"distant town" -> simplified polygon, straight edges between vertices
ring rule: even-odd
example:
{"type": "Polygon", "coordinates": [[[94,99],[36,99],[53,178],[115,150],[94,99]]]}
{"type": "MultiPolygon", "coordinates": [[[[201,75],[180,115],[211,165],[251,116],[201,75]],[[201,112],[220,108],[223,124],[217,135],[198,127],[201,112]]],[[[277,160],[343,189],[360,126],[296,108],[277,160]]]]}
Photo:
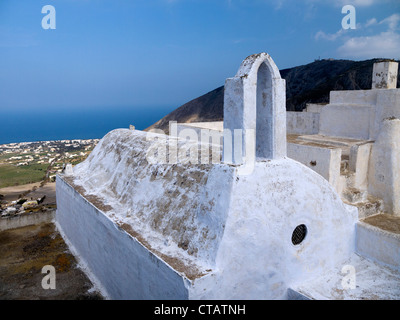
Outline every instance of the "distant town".
{"type": "Polygon", "coordinates": [[[75,165],[84,160],[98,143],[100,139],[94,139],[80,140],[75,140],[46,141],[38,142],[26,142],[6,144],[0,145],[0,170],[4,175],[0,175],[0,188],[14,185],[34,182],[44,180],[54,181],[56,174],[62,171],[65,164],[69,163],[75,165]],[[19,181],[17,177],[24,171],[23,179],[19,181]],[[12,174],[14,172],[19,174],[12,174]]]}

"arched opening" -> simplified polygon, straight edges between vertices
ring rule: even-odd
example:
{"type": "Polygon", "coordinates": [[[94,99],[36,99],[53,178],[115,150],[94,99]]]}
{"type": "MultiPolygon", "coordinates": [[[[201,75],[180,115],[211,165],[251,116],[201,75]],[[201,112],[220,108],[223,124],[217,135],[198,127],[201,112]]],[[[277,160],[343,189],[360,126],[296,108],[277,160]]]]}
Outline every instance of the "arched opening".
{"type": "Polygon", "coordinates": [[[272,85],[272,79],[270,70],[264,61],[260,66],[257,73],[256,109],[256,157],[269,159],[273,158],[273,144],[274,134],[273,130],[272,85]]]}
{"type": "Polygon", "coordinates": [[[239,164],[251,162],[257,159],[274,159],[286,157],[286,97],[285,80],[281,78],[279,70],[269,55],[265,53],[248,56],[242,63],[235,77],[226,79],[224,98],[224,161],[239,164]],[[237,131],[241,131],[240,139],[225,139],[225,132],[232,134],[237,131]]]}

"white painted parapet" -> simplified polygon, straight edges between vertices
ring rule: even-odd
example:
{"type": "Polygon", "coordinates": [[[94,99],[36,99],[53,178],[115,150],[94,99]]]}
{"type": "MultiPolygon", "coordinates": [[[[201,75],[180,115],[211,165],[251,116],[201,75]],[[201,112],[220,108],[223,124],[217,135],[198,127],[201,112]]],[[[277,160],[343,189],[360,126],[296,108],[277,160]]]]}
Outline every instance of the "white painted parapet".
{"type": "Polygon", "coordinates": [[[385,265],[397,270],[400,271],[400,235],[392,232],[387,231],[367,223],[359,221],[356,226],[357,237],[356,238],[356,252],[361,255],[369,259],[385,265]]]}
{"type": "Polygon", "coordinates": [[[320,113],[321,109],[327,105],[326,103],[308,103],[307,105],[306,103],[306,107],[303,111],[303,112],[316,113],[320,113]]]}
{"type": "Polygon", "coordinates": [[[368,190],[368,175],[369,163],[371,151],[373,144],[372,142],[368,142],[361,144],[357,144],[351,147],[350,151],[349,162],[349,170],[354,173],[354,187],[360,190],[368,190]]]}
{"type": "Polygon", "coordinates": [[[377,98],[375,119],[374,130],[374,134],[373,139],[376,139],[381,129],[384,118],[385,119],[393,117],[400,118],[400,89],[393,90],[387,89],[382,89],[380,90],[372,90],[377,92],[377,98]]]}
{"type": "Polygon", "coordinates": [[[364,140],[368,140],[372,135],[374,129],[375,109],[372,105],[364,104],[343,103],[341,104],[329,104],[321,110],[320,117],[320,123],[319,134],[328,136],[364,140]]]}
{"type": "Polygon", "coordinates": [[[369,169],[368,180],[368,192],[373,195],[384,200],[385,208],[386,211],[395,215],[400,216],[400,137],[400,120],[396,118],[390,118],[383,121],[379,135],[372,147],[369,169]]]}
{"type": "Polygon", "coordinates": [[[319,174],[327,180],[339,194],[342,190],[340,179],[340,171],[342,151],[340,148],[331,148],[312,146],[293,143],[288,143],[288,157],[300,162],[319,174]]]}
{"type": "Polygon", "coordinates": [[[330,104],[351,104],[366,105],[375,106],[377,101],[377,97],[378,91],[374,90],[355,90],[343,91],[337,90],[339,91],[330,91],[330,104]]]}
{"type": "Polygon", "coordinates": [[[287,120],[286,122],[287,130],[287,134],[296,134],[303,135],[318,134],[319,130],[319,126],[320,114],[316,112],[287,112],[286,115],[287,120]]]}

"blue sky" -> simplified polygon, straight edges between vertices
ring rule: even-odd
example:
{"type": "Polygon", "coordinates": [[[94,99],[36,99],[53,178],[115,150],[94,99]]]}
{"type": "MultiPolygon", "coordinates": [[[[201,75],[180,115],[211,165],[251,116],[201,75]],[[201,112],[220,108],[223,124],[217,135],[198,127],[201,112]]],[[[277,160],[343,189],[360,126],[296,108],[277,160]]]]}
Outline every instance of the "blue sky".
{"type": "Polygon", "coordinates": [[[173,109],[224,84],[225,79],[234,75],[243,59],[253,53],[268,52],[280,69],[306,64],[318,58],[328,58],[362,60],[377,57],[400,59],[400,0],[328,0],[140,0],[0,0],[0,110],[38,108],[45,110],[119,107],[140,108],[151,106],[169,106],[173,109]],[[356,9],[357,29],[342,30],[342,6],[352,4],[356,9]],[[45,15],[41,11],[44,5],[52,5],[56,10],[56,30],[43,30],[41,22],[45,15]]]}

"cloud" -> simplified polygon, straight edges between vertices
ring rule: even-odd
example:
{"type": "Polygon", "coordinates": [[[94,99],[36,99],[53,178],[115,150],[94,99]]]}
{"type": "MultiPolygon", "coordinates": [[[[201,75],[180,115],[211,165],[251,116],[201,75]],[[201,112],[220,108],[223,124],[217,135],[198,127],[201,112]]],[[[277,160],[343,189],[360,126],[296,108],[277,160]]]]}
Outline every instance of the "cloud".
{"type": "Polygon", "coordinates": [[[400,59],[400,34],[398,33],[400,21],[400,14],[394,14],[379,22],[374,18],[367,21],[364,27],[369,27],[375,25],[386,25],[388,30],[375,35],[369,36],[354,37],[346,40],[342,46],[338,48],[338,53],[343,56],[362,58],[376,58],[378,57],[400,59]]]}
{"type": "Polygon", "coordinates": [[[396,13],[386,18],[379,22],[376,18],[372,18],[367,21],[367,22],[363,24],[361,23],[357,23],[357,29],[368,28],[374,26],[383,25],[387,25],[388,29],[392,31],[396,30],[399,24],[400,20],[400,14],[396,13]]]}
{"type": "Polygon", "coordinates": [[[400,21],[400,14],[396,14],[398,13],[391,15],[390,17],[386,18],[379,23],[380,24],[387,24],[389,28],[389,30],[393,31],[396,30],[400,21]]]}
{"type": "Polygon", "coordinates": [[[352,5],[356,7],[367,7],[373,5],[379,1],[375,0],[337,0],[338,4],[342,6],[347,5],[352,5]]]}
{"type": "Polygon", "coordinates": [[[341,41],[342,43],[337,50],[337,54],[342,57],[351,58],[389,58],[400,59],[400,35],[399,31],[400,19],[400,14],[396,13],[378,22],[377,18],[371,18],[365,23],[357,24],[357,29],[353,32],[362,33],[365,35],[349,37],[350,32],[342,29],[335,33],[331,34],[319,31],[315,34],[315,40],[336,41],[341,41]],[[384,26],[385,30],[371,35],[373,27],[384,26]]]}
{"type": "Polygon", "coordinates": [[[338,52],[340,56],[344,57],[361,58],[389,58],[400,59],[400,34],[396,33],[392,31],[388,31],[372,36],[356,37],[346,40],[344,44],[338,48],[338,52]]]}
{"type": "MultiPolygon", "coordinates": [[[[346,5],[352,5],[356,7],[356,8],[361,7],[369,7],[378,4],[382,4],[382,2],[387,2],[391,0],[333,0],[335,1],[330,1],[331,4],[337,7],[342,7],[346,5]]],[[[310,0],[308,1],[320,2],[320,0],[310,0]]]]}
{"type": "Polygon", "coordinates": [[[340,37],[343,33],[344,31],[345,30],[341,29],[339,31],[333,34],[328,34],[322,31],[318,31],[315,36],[315,39],[318,40],[322,39],[325,40],[330,41],[334,41],[340,37]]]}
{"type": "Polygon", "coordinates": [[[282,8],[284,6],[285,2],[285,0],[276,0],[275,2],[274,0],[275,9],[277,9],[277,10],[282,8]]]}
{"type": "Polygon", "coordinates": [[[369,27],[377,24],[378,22],[376,18],[371,18],[373,19],[370,19],[366,22],[364,26],[367,27],[369,27]]]}

